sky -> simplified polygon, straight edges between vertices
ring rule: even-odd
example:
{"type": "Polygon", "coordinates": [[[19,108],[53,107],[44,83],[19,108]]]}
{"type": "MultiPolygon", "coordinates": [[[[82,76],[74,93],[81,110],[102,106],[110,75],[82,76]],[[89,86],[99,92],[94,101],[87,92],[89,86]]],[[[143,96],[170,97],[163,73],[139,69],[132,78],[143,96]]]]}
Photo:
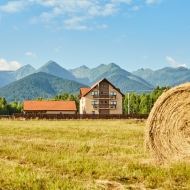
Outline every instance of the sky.
{"type": "Polygon", "coordinates": [[[130,72],[135,71],[141,68],[149,68],[153,70],[157,70],[166,67],[177,67],[181,66],[189,68],[190,64],[190,0],[13,0],[0,0],[0,70],[15,70],[25,65],[29,64],[37,69],[49,61],[53,60],[66,69],[74,69],[84,65],[91,69],[103,64],[113,63],[130,72]]]}

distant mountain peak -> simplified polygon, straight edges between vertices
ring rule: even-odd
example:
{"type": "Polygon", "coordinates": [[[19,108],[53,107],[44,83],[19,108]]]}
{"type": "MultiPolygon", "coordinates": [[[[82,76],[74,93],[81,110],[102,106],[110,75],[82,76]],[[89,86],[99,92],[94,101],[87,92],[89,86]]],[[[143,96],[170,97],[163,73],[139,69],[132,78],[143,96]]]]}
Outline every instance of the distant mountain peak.
{"type": "Polygon", "coordinates": [[[64,68],[59,65],[59,64],[54,61],[51,60],[49,61],[37,70],[37,72],[43,72],[56,76],[67,79],[71,80],[75,80],[75,77],[68,71],[64,68]]]}
{"type": "Polygon", "coordinates": [[[56,61],[50,60],[45,64],[43,65],[45,66],[54,65],[58,65],[58,63],[54,62],[56,61]]]}
{"type": "Polygon", "coordinates": [[[14,75],[17,80],[21,79],[29,75],[34,73],[36,70],[35,68],[28,64],[26,65],[25,65],[14,72],[14,75]]]}
{"type": "Polygon", "coordinates": [[[35,70],[36,69],[29,64],[28,64],[26,65],[25,65],[21,67],[18,69],[17,70],[17,71],[23,69],[31,69],[35,70]]]}
{"type": "Polygon", "coordinates": [[[83,65],[80,67],[78,68],[85,69],[89,69],[87,66],[83,65]]]}
{"type": "Polygon", "coordinates": [[[115,67],[119,67],[120,68],[117,64],[113,63],[109,63],[108,66],[115,67]]]}

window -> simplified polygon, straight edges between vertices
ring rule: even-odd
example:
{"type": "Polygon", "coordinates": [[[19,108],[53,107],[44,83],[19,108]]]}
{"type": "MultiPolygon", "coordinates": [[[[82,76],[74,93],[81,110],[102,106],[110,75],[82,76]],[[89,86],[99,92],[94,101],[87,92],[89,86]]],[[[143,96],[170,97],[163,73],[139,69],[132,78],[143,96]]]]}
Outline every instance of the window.
{"type": "Polygon", "coordinates": [[[107,94],[107,91],[104,91],[104,94],[107,94]]]}
{"type": "Polygon", "coordinates": [[[92,101],[91,104],[93,105],[97,105],[99,103],[96,101],[92,101]]]}
{"type": "Polygon", "coordinates": [[[103,84],[105,83],[101,84],[101,87],[107,87],[107,84],[103,84]]]}
{"type": "Polygon", "coordinates": [[[95,111],[90,112],[93,114],[95,114],[95,111]]]}
{"type": "Polygon", "coordinates": [[[118,103],[115,101],[111,101],[110,105],[111,104],[112,105],[116,105],[118,103]]]}
{"type": "Polygon", "coordinates": [[[92,94],[92,96],[97,95],[98,95],[98,92],[97,91],[93,91],[92,94]]]}
{"type": "Polygon", "coordinates": [[[104,102],[107,103],[107,101],[104,102]]]}
{"type": "Polygon", "coordinates": [[[113,95],[116,95],[116,92],[112,92],[109,94],[113,95]]]}

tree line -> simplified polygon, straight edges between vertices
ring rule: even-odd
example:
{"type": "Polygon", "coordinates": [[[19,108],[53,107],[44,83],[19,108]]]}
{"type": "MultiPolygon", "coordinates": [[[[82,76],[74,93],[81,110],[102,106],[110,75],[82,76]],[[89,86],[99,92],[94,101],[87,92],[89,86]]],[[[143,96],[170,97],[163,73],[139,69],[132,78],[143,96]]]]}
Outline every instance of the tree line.
{"type": "Polygon", "coordinates": [[[149,114],[151,110],[154,105],[154,104],[160,95],[165,91],[169,89],[169,87],[161,87],[157,86],[150,94],[144,93],[140,94],[142,95],[135,93],[129,93],[125,95],[123,102],[123,113],[128,114],[126,113],[135,114],[137,113],[142,114],[149,114]]]}
{"type": "MultiPolygon", "coordinates": [[[[131,92],[127,93],[123,99],[123,113],[125,114],[129,113],[131,114],[135,113],[146,114],[150,113],[151,110],[154,104],[160,95],[165,91],[169,89],[169,87],[161,87],[157,86],[151,93],[141,93],[143,94],[133,93],[131,92]]],[[[11,115],[14,113],[22,113],[23,111],[23,104],[16,100],[14,102],[8,103],[7,103],[5,98],[4,97],[0,97],[0,115],[11,115]]],[[[62,94],[60,94],[51,99],[52,100],[71,100],[76,102],[77,112],[79,112],[79,100],[77,95],[70,94],[66,93],[62,94]]],[[[43,100],[42,96],[36,99],[39,100],[43,100]]]]}

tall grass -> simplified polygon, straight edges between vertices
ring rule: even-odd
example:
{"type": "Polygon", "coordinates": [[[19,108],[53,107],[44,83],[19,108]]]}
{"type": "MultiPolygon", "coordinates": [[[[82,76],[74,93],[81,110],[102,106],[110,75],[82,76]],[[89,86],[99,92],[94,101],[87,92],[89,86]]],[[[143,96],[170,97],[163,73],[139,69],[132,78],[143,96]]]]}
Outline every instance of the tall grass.
{"type": "Polygon", "coordinates": [[[83,190],[88,189],[168,189],[190,189],[190,166],[183,163],[178,163],[166,166],[156,166],[150,162],[149,155],[144,149],[144,137],[145,123],[142,122],[136,123],[131,120],[75,120],[53,121],[18,121],[0,120],[0,189],[69,189],[83,190]]]}

